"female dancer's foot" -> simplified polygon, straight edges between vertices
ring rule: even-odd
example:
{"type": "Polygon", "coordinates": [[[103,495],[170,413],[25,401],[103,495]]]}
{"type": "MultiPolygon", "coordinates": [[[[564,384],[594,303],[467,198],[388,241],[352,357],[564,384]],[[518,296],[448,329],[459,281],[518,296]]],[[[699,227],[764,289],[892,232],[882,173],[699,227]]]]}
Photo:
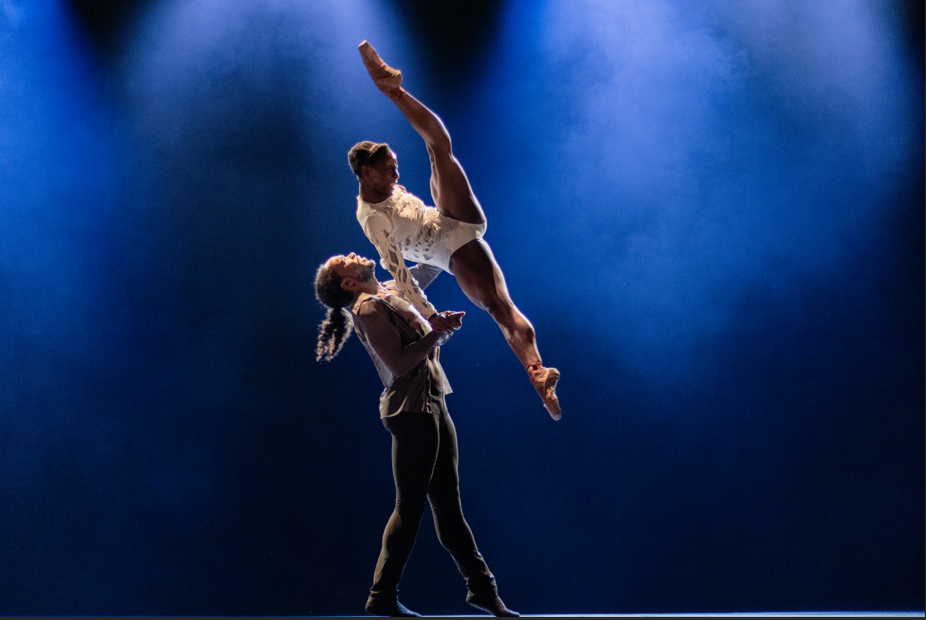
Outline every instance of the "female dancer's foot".
{"type": "Polygon", "coordinates": [[[384,93],[391,96],[401,92],[402,75],[400,70],[389,67],[381,58],[376,51],[367,41],[363,41],[359,46],[359,50],[363,61],[375,85],[384,93]]]}
{"type": "Polygon", "coordinates": [[[561,373],[555,368],[545,368],[540,361],[527,364],[527,369],[531,382],[542,399],[545,407],[554,420],[559,420],[562,415],[555,390],[561,373]]]}

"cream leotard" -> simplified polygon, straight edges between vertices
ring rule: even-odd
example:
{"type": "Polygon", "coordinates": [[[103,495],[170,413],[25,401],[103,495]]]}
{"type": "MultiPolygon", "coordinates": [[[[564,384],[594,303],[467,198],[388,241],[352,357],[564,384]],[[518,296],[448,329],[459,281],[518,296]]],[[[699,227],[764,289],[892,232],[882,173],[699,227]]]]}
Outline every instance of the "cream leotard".
{"type": "Polygon", "coordinates": [[[487,224],[470,224],[444,216],[435,207],[427,206],[417,197],[407,192],[403,186],[395,185],[391,197],[382,202],[373,204],[365,202],[358,196],[357,218],[365,234],[376,248],[381,258],[381,265],[391,273],[397,286],[411,303],[427,318],[437,311],[418,286],[405,264],[405,259],[437,266],[451,274],[449,262],[453,253],[461,246],[484,235],[487,224]]]}

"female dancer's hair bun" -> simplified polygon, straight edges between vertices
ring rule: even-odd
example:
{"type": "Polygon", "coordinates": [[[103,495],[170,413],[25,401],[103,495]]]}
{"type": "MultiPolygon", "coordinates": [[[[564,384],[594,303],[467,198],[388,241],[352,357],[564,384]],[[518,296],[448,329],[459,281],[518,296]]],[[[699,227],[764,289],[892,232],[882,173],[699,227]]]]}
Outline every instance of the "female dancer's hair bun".
{"type": "Polygon", "coordinates": [[[351,169],[358,178],[361,176],[361,170],[364,165],[368,165],[382,149],[389,149],[388,143],[377,143],[369,141],[363,141],[354,145],[350,150],[348,154],[348,161],[351,169]]]}

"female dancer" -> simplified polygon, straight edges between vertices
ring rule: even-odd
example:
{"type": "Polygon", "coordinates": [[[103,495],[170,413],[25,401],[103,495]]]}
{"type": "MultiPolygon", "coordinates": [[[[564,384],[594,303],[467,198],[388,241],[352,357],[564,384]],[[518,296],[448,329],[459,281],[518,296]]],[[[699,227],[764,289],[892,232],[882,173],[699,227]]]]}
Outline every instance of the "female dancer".
{"type": "Polygon", "coordinates": [[[383,265],[392,275],[402,291],[437,330],[445,320],[427,300],[409,273],[404,260],[436,265],[454,275],[462,290],[473,303],[487,311],[500,327],[505,338],[526,370],[531,381],[553,419],[560,419],[561,411],[555,389],[561,373],[557,369],[544,367],[538,350],[533,326],[514,304],[509,295],[503,274],[489,246],[482,238],[486,228],[486,217],[459,162],[452,153],[450,136],[440,118],[401,87],[402,73],[386,64],[365,40],[359,47],[362,59],[374,83],[399,109],[425,141],[431,164],[431,194],[436,207],[429,207],[397,183],[399,177],[396,156],[387,144],[364,141],[353,146],[348,155],[349,164],[360,183],[357,217],[365,233],[380,254],[383,265]]]}

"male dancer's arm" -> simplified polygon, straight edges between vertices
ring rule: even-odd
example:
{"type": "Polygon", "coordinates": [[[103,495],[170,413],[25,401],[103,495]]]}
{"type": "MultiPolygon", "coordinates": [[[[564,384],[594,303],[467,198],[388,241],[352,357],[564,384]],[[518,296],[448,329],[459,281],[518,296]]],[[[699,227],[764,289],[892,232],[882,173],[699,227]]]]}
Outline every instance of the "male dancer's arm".
{"type": "Polygon", "coordinates": [[[435,329],[414,342],[403,346],[399,332],[387,315],[388,310],[380,307],[375,299],[369,298],[362,302],[356,312],[355,320],[359,322],[369,344],[395,377],[402,376],[417,366],[427,357],[428,353],[446,339],[441,337],[454,330],[439,331],[435,329]]]}
{"type": "Polygon", "coordinates": [[[366,221],[363,227],[364,232],[376,249],[387,269],[393,277],[396,285],[402,292],[409,302],[413,304],[427,320],[437,313],[436,308],[431,304],[405,264],[404,256],[392,236],[390,223],[386,217],[379,213],[374,213],[366,221]]]}
{"type": "MultiPolygon", "coordinates": [[[[409,271],[421,289],[427,288],[440,274],[443,270],[439,267],[423,263],[416,263],[409,271]]],[[[448,311],[443,311],[426,319],[433,330],[440,327],[457,329],[461,327],[462,318],[466,312],[448,311]]],[[[389,292],[407,301],[403,293],[396,284],[394,279],[381,284],[389,292]]],[[[405,315],[406,320],[414,323],[414,319],[405,315]]],[[[416,314],[420,314],[413,306],[412,309],[416,314]]],[[[401,308],[396,308],[402,313],[401,308]]]]}

